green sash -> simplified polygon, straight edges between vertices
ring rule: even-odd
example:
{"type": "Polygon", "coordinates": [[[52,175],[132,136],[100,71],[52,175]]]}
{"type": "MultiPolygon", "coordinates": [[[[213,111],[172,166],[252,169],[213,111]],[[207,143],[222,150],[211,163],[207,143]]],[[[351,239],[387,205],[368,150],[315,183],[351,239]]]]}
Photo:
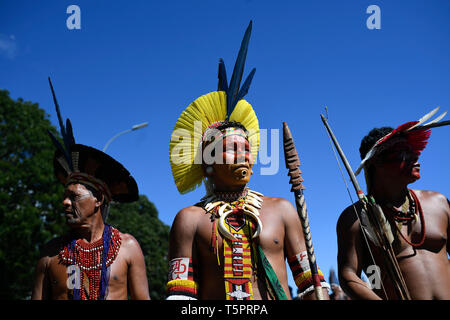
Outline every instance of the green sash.
{"type": "Polygon", "coordinates": [[[260,264],[263,268],[266,277],[277,300],[288,300],[288,299],[277,277],[275,272],[270,264],[263,251],[259,245],[257,245],[258,249],[258,255],[260,262],[260,264]]]}

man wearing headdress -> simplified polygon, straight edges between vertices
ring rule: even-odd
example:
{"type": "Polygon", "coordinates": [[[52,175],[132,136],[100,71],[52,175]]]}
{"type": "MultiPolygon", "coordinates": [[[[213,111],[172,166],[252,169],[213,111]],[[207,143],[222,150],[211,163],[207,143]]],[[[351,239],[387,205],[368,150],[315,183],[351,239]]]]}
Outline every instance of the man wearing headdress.
{"type": "MultiPolygon", "coordinates": [[[[251,22],[244,37],[229,86],[223,61],[219,63],[219,90],[197,98],[182,114],[175,125],[169,150],[173,176],[178,189],[183,195],[205,182],[206,196],[198,203],[183,209],[177,214],[171,227],[169,251],[170,268],[167,286],[168,299],[214,299],[219,300],[290,299],[285,260],[287,256],[295,279],[305,298],[312,298],[312,281],[301,224],[295,208],[285,199],[265,196],[247,187],[259,146],[259,131],[258,120],[250,104],[244,99],[255,71],[254,68],[240,89],[240,85],[251,29],[251,22]]],[[[321,275],[326,298],[328,286],[321,275]]]]}
{"type": "Polygon", "coordinates": [[[63,124],[53,88],[50,82],[64,143],[64,148],[55,137],[50,135],[57,148],[54,158],[54,169],[56,177],[65,187],[63,202],[64,211],[70,232],[47,243],[41,251],[41,257],[37,264],[32,299],[116,300],[128,299],[128,295],[133,299],[149,299],[149,294],[144,257],[137,241],[132,235],[124,233],[105,223],[111,201],[130,202],[138,200],[138,189],[135,180],[121,164],[106,154],[94,148],[75,143],[69,118],[65,127],[63,124]]]}
{"type": "MultiPolygon", "coordinates": [[[[374,128],[363,138],[359,149],[362,161],[359,171],[364,168],[368,195],[372,196],[380,207],[386,220],[387,235],[391,234],[392,247],[408,294],[410,299],[450,299],[450,265],[447,254],[450,250],[450,208],[448,198],[437,192],[411,189],[407,186],[420,178],[420,166],[418,159],[421,152],[425,147],[430,135],[430,131],[427,125],[420,125],[437,109],[418,121],[409,122],[394,129],[390,127],[374,128]]],[[[364,214],[361,205],[358,203],[347,208],[341,215],[337,225],[338,247],[338,263],[340,283],[346,293],[355,299],[401,299],[395,288],[395,282],[388,275],[388,268],[383,262],[383,253],[370,228],[361,228],[361,225],[369,225],[363,220],[364,214]],[[364,270],[372,287],[372,290],[360,279],[361,270],[364,270]],[[355,216],[355,211],[362,216],[361,221],[355,216]]]]}

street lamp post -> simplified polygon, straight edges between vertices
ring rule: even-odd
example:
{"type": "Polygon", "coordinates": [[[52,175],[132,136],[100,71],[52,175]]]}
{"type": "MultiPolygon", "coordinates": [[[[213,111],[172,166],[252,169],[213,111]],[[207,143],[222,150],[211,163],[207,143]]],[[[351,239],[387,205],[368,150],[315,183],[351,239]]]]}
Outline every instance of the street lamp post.
{"type": "Polygon", "coordinates": [[[105,152],[108,147],[115,139],[124,134],[140,129],[146,127],[148,124],[148,122],[144,122],[144,123],[133,125],[131,129],[128,129],[117,134],[110,139],[105,145],[102,151],[105,152]]]}

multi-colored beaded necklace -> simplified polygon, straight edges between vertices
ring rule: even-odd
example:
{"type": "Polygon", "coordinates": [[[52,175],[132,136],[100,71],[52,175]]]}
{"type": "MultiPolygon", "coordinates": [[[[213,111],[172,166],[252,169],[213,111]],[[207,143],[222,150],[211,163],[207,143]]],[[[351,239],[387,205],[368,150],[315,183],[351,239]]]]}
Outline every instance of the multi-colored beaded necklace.
{"type": "Polygon", "coordinates": [[[419,201],[412,189],[408,189],[408,193],[403,204],[400,209],[396,208],[389,204],[386,206],[388,210],[386,211],[389,213],[388,217],[392,224],[394,224],[397,230],[397,233],[403,238],[405,242],[414,247],[419,247],[424,244],[426,231],[425,226],[425,220],[423,215],[423,211],[419,201]],[[403,224],[412,221],[417,222],[419,219],[417,212],[418,212],[420,216],[421,226],[421,231],[422,235],[421,239],[418,243],[414,243],[406,238],[401,232],[401,228],[403,224]]]}
{"type": "Polygon", "coordinates": [[[105,225],[102,238],[92,243],[88,243],[82,239],[71,239],[69,243],[59,252],[59,257],[62,263],[66,265],[76,265],[80,271],[80,288],[73,288],[73,300],[104,300],[106,296],[109,279],[108,268],[114,261],[119,251],[121,243],[121,239],[119,231],[111,226],[105,225]]]}
{"type": "Polygon", "coordinates": [[[217,256],[218,263],[220,266],[219,249],[218,251],[219,231],[223,239],[224,269],[224,276],[226,295],[226,300],[251,300],[253,296],[251,280],[251,276],[256,272],[256,264],[257,260],[252,257],[256,256],[256,248],[252,240],[257,237],[262,228],[262,224],[259,218],[259,210],[263,202],[261,194],[246,188],[241,192],[217,192],[202,199],[206,212],[211,214],[212,224],[212,233],[211,246],[217,256]]]}

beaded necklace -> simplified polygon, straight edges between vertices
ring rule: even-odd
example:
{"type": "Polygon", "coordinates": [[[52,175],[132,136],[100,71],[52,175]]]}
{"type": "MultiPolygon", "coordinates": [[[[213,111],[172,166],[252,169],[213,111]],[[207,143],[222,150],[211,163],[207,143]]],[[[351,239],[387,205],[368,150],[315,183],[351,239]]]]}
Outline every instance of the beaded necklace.
{"type": "Polygon", "coordinates": [[[420,203],[417,197],[414,192],[410,188],[408,194],[405,201],[400,209],[398,209],[389,204],[390,205],[385,206],[390,210],[387,210],[389,214],[388,217],[391,223],[395,225],[397,231],[404,240],[410,245],[414,247],[419,247],[424,244],[426,231],[425,226],[425,221],[420,203]],[[405,236],[401,232],[401,227],[403,224],[413,220],[417,222],[418,220],[417,210],[419,212],[421,224],[421,231],[422,235],[421,240],[417,243],[407,240],[405,236]]]}
{"type": "Polygon", "coordinates": [[[215,191],[214,194],[216,200],[219,201],[231,202],[243,199],[248,195],[249,188],[245,188],[243,191],[229,192],[223,192],[215,191]]]}
{"type": "Polygon", "coordinates": [[[405,222],[413,220],[417,221],[418,219],[416,204],[414,200],[411,196],[409,192],[408,193],[403,204],[402,204],[400,208],[396,208],[391,204],[390,203],[386,205],[387,210],[388,209],[392,216],[395,221],[400,222],[405,222]]]}
{"type": "Polygon", "coordinates": [[[59,257],[61,262],[66,265],[76,265],[80,270],[80,288],[73,288],[73,300],[105,300],[109,280],[108,273],[108,268],[114,261],[119,251],[121,243],[121,239],[119,231],[111,226],[105,225],[102,238],[92,243],[88,243],[82,239],[72,239],[59,253],[59,257]]]}
{"type": "Polygon", "coordinates": [[[224,273],[225,291],[227,300],[253,300],[253,293],[251,279],[252,275],[256,272],[256,249],[253,239],[258,236],[262,228],[262,224],[259,218],[259,213],[263,200],[261,194],[246,188],[241,192],[217,192],[202,199],[206,212],[211,214],[212,228],[211,246],[217,256],[218,266],[220,263],[218,244],[219,239],[218,235],[219,231],[223,238],[224,273]]]}

